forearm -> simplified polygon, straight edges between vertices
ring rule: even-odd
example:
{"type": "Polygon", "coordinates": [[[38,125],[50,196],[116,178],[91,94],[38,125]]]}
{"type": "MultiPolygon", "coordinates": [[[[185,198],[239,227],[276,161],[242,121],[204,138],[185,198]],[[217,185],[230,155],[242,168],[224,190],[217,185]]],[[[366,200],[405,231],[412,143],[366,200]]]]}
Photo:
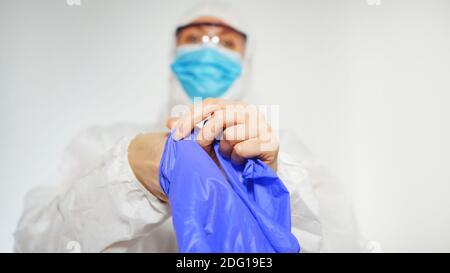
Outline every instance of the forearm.
{"type": "Polygon", "coordinates": [[[16,245],[15,250],[21,252],[61,252],[68,251],[67,246],[72,241],[79,243],[82,252],[91,252],[112,251],[116,243],[129,241],[148,234],[170,215],[168,205],[163,203],[145,189],[132,173],[127,158],[129,145],[131,138],[125,138],[104,155],[103,160],[86,175],[72,182],[70,187],[61,191],[51,188],[38,192],[34,192],[27,196],[28,202],[15,234],[16,245]]]}
{"type": "Polygon", "coordinates": [[[167,137],[167,133],[148,133],[138,135],[131,141],[128,147],[128,159],[131,169],[138,180],[145,188],[160,200],[166,202],[167,198],[161,188],[159,181],[159,170],[160,162],[164,147],[167,137]]]}

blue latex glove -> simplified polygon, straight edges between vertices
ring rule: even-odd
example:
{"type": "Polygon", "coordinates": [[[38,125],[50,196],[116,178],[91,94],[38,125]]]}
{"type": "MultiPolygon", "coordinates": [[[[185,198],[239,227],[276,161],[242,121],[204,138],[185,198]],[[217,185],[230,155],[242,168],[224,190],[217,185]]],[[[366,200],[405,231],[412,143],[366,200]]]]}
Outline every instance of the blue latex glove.
{"type": "Polygon", "coordinates": [[[212,159],[197,143],[194,131],[188,139],[174,141],[171,133],[166,142],[160,165],[160,185],[168,197],[173,216],[173,223],[180,252],[300,252],[300,246],[295,236],[291,233],[290,204],[289,193],[283,183],[273,171],[259,159],[251,159],[241,165],[235,165],[228,159],[222,157],[219,151],[219,141],[214,144],[215,152],[227,179],[212,159]]]}

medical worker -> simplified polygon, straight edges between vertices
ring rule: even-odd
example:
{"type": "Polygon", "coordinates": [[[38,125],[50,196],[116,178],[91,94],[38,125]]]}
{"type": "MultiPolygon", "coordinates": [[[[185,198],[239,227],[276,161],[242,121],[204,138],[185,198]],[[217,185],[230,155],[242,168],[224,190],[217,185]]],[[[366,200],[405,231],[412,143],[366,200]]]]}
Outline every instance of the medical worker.
{"type": "MultiPolygon", "coordinates": [[[[214,157],[209,149],[214,139],[222,129],[224,137],[220,145],[220,151],[236,162],[243,162],[247,158],[259,158],[276,171],[291,194],[292,231],[300,243],[304,252],[335,251],[360,251],[361,246],[346,195],[331,176],[324,175],[324,171],[314,165],[307,152],[292,134],[281,132],[278,138],[271,126],[262,116],[258,116],[258,129],[245,131],[251,124],[237,116],[218,115],[226,110],[244,112],[252,96],[249,90],[252,37],[246,26],[229,7],[219,3],[212,2],[195,7],[178,24],[174,34],[175,49],[173,53],[170,99],[167,115],[160,120],[174,131],[177,140],[187,136],[197,123],[209,117],[196,141],[214,157]],[[169,116],[179,104],[191,107],[178,119],[169,116]],[[204,99],[202,111],[194,111],[193,101],[199,97],[204,99]],[[232,137],[243,132],[244,138],[237,140],[232,137]],[[261,143],[267,144],[263,150],[261,143]]],[[[25,208],[15,233],[15,252],[177,252],[177,246],[171,219],[171,209],[159,184],[158,175],[159,162],[169,130],[159,127],[118,124],[107,127],[91,127],[74,139],[67,148],[61,166],[63,176],[58,186],[37,188],[27,194],[25,208]]]]}

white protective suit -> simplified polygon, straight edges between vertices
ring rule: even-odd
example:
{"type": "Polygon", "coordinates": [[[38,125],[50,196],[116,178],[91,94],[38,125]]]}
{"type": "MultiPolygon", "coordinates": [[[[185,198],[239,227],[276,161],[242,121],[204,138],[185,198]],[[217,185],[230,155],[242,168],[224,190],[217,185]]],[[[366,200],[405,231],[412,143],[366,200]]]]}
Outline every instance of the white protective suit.
{"type": "MultiPolygon", "coordinates": [[[[24,211],[15,234],[15,252],[68,252],[72,250],[86,252],[176,252],[177,247],[169,205],[160,201],[144,188],[135,177],[128,163],[127,150],[130,142],[136,134],[163,130],[160,128],[130,124],[118,124],[106,127],[95,126],[88,129],[75,138],[66,149],[62,162],[62,180],[57,187],[43,187],[32,190],[26,196],[24,211]]],[[[324,176],[324,171],[314,165],[306,150],[290,132],[281,132],[278,174],[291,194],[292,228],[304,252],[330,251],[361,251],[361,244],[346,195],[331,176],[324,176]]],[[[227,14],[225,7],[204,5],[191,12],[180,24],[185,23],[198,16],[207,15],[219,17],[239,29],[248,31],[235,17],[234,13],[227,14]]],[[[249,81],[250,50],[247,50],[244,66],[244,74],[224,97],[230,99],[242,99],[243,91],[249,87],[244,82],[249,81]]],[[[169,105],[186,102],[187,97],[176,80],[171,78],[171,98],[169,105]]]]}

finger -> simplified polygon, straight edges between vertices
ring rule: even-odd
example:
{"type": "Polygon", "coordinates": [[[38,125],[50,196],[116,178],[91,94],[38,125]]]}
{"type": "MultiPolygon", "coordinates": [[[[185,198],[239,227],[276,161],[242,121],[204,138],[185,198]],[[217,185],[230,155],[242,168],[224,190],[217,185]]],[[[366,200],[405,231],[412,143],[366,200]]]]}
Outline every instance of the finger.
{"type": "Polygon", "coordinates": [[[231,158],[234,164],[242,164],[245,160],[246,159],[259,157],[261,154],[260,143],[258,139],[256,138],[252,138],[254,139],[249,139],[236,144],[233,148],[231,155],[231,158]]]}
{"type": "Polygon", "coordinates": [[[209,146],[213,143],[217,136],[218,136],[223,132],[224,116],[223,111],[216,111],[212,116],[199,131],[196,138],[197,142],[200,146],[205,147],[209,146]]]}
{"type": "Polygon", "coordinates": [[[203,147],[210,145],[214,142],[214,140],[219,138],[224,129],[239,124],[245,123],[247,119],[246,113],[244,109],[233,107],[232,105],[228,105],[226,109],[216,111],[199,132],[197,136],[197,142],[203,147]]]}
{"type": "Polygon", "coordinates": [[[222,156],[226,158],[230,158],[231,156],[234,145],[232,145],[232,143],[226,140],[221,140],[219,144],[219,151],[222,156]]]}
{"type": "Polygon", "coordinates": [[[257,122],[256,124],[252,122],[244,122],[246,123],[237,124],[237,125],[226,128],[223,133],[223,139],[224,139],[230,142],[234,145],[237,143],[241,142],[248,139],[255,138],[259,135],[258,134],[259,130],[257,122]]]}
{"type": "Polygon", "coordinates": [[[175,136],[175,140],[180,139],[188,135],[192,130],[196,124],[209,117],[213,113],[221,109],[232,108],[236,106],[245,107],[247,106],[247,104],[239,101],[233,102],[222,99],[213,98],[209,98],[205,100],[194,105],[188,113],[182,117],[179,123],[176,128],[177,132],[175,136]]]}
{"type": "Polygon", "coordinates": [[[178,117],[171,117],[167,119],[166,123],[166,127],[171,130],[175,125],[176,127],[176,125],[180,118],[178,117]]]}
{"type": "Polygon", "coordinates": [[[248,123],[240,124],[226,128],[223,133],[223,139],[220,141],[219,148],[220,153],[225,157],[230,158],[234,147],[238,143],[244,141],[248,139],[257,137],[258,133],[257,127],[253,124],[248,123]]]}
{"type": "Polygon", "coordinates": [[[259,138],[254,138],[243,141],[238,143],[233,147],[232,158],[234,153],[236,157],[246,158],[244,159],[254,158],[258,158],[266,162],[269,162],[274,159],[277,153],[278,147],[278,143],[274,137],[264,137],[264,139],[257,137],[259,138]]]}
{"type": "Polygon", "coordinates": [[[222,108],[225,102],[224,100],[214,99],[208,99],[198,103],[193,106],[190,111],[180,118],[179,122],[176,127],[176,131],[174,137],[176,141],[187,136],[191,132],[195,125],[209,116],[214,112],[222,108]]]}

